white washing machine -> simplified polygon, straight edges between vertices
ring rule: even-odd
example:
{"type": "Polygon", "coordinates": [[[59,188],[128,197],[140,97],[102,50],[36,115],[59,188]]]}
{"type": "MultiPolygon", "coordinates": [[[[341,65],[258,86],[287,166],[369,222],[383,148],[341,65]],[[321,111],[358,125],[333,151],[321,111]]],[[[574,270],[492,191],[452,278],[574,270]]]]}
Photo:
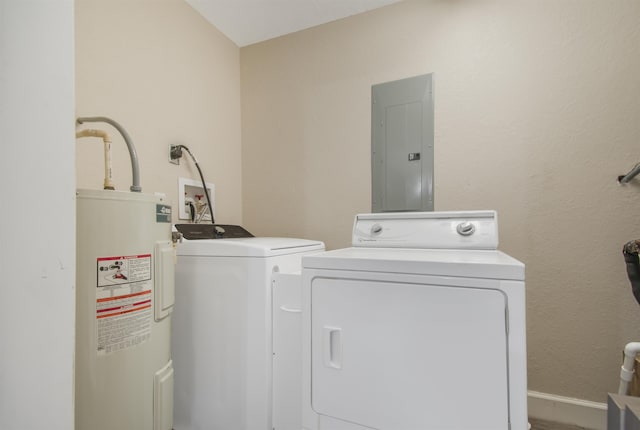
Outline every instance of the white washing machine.
{"type": "Polygon", "coordinates": [[[311,430],[527,430],[527,399],[524,264],[497,250],[498,226],[495,211],[392,213],[358,215],[354,223],[352,248],[330,251],[303,258],[302,284],[303,312],[303,429],[311,430]]]}
{"type": "MultiPolygon", "coordinates": [[[[274,405],[272,392],[290,391],[291,382],[287,376],[276,378],[275,387],[273,382],[272,317],[272,278],[277,277],[287,279],[286,273],[301,271],[301,256],[325,250],[321,242],[298,239],[251,238],[186,240],[177,247],[178,260],[176,268],[176,294],[173,321],[172,351],[175,375],[175,390],[174,430],[272,430],[272,415],[276,415],[285,421],[300,421],[300,407],[293,410],[282,404],[274,405]]],[[[284,312],[299,320],[300,312],[299,308],[284,308],[284,312]]],[[[294,295],[300,291],[299,282],[293,285],[294,295]]],[[[299,384],[295,390],[299,399],[299,384]]],[[[288,395],[277,398],[292,398],[288,395]]]]}

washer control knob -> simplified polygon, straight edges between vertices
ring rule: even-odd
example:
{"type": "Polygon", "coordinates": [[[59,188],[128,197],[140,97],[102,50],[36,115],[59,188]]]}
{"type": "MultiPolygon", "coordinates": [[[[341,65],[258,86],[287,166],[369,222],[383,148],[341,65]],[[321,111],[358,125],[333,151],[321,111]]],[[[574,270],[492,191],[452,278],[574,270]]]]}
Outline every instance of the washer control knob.
{"type": "Polygon", "coordinates": [[[371,232],[371,234],[376,235],[381,233],[383,229],[382,225],[381,225],[377,223],[373,225],[370,230],[371,232]]]}
{"type": "Polygon", "coordinates": [[[214,225],[215,234],[216,238],[222,238],[226,232],[224,228],[221,227],[216,225],[215,227],[214,225]]]}
{"type": "Polygon", "coordinates": [[[457,225],[456,229],[458,233],[459,234],[463,236],[468,236],[472,235],[475,231],[475,227],[473,223],[469,222],[462,222],[457,225]]]}

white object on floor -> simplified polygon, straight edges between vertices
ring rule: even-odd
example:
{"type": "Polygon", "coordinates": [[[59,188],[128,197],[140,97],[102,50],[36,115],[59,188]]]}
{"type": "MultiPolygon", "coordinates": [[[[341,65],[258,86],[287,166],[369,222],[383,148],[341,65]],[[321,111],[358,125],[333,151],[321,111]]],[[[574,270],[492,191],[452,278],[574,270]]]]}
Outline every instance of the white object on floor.
{"type": "Polygon", "coordinates": [[[635,360],[637,355],[640,351],[640,342],[629,342],[624,349],[624,359],[623,364],[621,367],[618,394],[623,395],[628,394],[629,386],[630,382],[632,381],[635,370],[635,360]]]}

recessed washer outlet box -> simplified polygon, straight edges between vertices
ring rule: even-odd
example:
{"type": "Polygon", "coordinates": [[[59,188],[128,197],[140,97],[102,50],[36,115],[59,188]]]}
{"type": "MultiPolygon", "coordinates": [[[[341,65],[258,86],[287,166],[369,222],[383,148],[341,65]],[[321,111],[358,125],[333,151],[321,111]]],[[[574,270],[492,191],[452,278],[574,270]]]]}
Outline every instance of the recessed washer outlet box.
{"type": "MultiPolygon", "coordinates": [[[[199,198],[206,203],[206,197],[204,197],[204,191],[201,181],[179,177],[178,180],[178,200],[179,214],[178,218],[182,220],[190,220],[190,212],[188,206],[189,201],[194,203],[198,201],[198,196],[202,196],[199,198]]],[[[213,212],[215,217],[215,197],[214,199],[215,189],[214,184],[210,183],[206,183],[206,184],[213,207],[213,212]]],[[[203,217],[202,221],[210,221],[211,218],[207,210],[207,214],[203,217]]]]}

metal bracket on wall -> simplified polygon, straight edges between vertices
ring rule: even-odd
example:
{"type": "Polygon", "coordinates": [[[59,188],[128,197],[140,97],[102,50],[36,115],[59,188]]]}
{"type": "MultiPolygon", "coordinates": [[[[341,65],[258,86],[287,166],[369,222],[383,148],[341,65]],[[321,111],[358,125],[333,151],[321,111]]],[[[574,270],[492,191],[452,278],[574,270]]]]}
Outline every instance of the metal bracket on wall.
{"type": "Polygon", "coordinates": [[[181,151],[180,150],[179,145],[169,144],[169,159],[168,161],[173,164],[178,165],[180,164],[180,159],[182,155],[181,151]]]}

